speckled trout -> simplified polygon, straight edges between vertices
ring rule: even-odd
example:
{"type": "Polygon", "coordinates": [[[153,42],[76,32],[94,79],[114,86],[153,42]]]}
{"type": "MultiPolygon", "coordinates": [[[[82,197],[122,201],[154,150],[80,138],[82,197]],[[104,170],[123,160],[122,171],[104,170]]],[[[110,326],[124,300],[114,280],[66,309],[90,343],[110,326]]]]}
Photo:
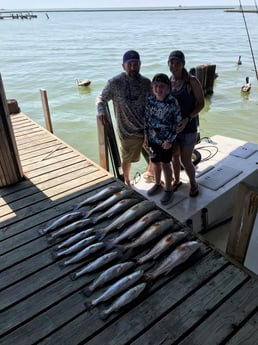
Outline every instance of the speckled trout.
{"type": "Polygon", "coordinates": [[[109,282],[121,276],[130,269],[135,266],[135,263],[131,261],[127,261],[129,262],[124,262],[116,264],[117,265],[112,266],[101,273],[83,292],[86,296],[91,296],[92,292],[108,283],[109,282]]]}
{"type": "Polygon", "coordinates": [[[95,299],[94,299],[89,303],[85,303],[86,308],[91,308],[95,306],[100,303],[104,302],[121,293],[126,290],[139,280],[143,275],[144,271],[142,270],[138,270],[122,278],[116,282],[104,291],[100,296],[95,299]]]}
{"type": "Polygon", "coordinates": [[[95,224],[102,220],[103,220],[106,218],[110,218],[125,210],[129,207],[139,202],[139,200],[134,198],[127,198],[119,201],[113,206],[110,209],[103,213],[99,216],[94,219],[93,222],[95,224]]]}
{"type": "Polygon", "coordinates": [[[94,234],[95,231],[94,228],[90,228],[85,230],[84,230],[71,236],[70,236],[65,240],[60,243],[56,246],[56,250],[61,250],[59,249],[67,248],[79,241],[94,234]]]}
{"type": "Polygon", "coordinates": [[[112,303],[110,307],[101,312],[100,315],[101,319],[105,320],[111,313],[116,312],[123,307],[127,305],[133,301],[142,293],[145,288],[147,284],[148,283],[143,282],[131,288],[120,296],[112,303]]]}
{"type": "Polygon", "coordinates": [[[200,245],[200,243],[196,241],[189,241],[185,243],[184,243],[179,246],[169,255],[151,272],[147,273],[146,278],[149,280],[154,280],[158,277],[163,274],[167,274],[173,269],[179,265],[183,263],[195,252],[199,249],[200,245]]]}
{"type": "Polygon", "coordinates": [[[109,263],[119,256],[119,253],[116,251],[111,251],[101,256],[94,260],[78,271],[77,272],[73,272],[70,276],[71,279],[74,280],[85,274],[92,272],[96,270],[109,263]]]}
{"type": "Polygon", "coordinates": [[[89,217],[93,214],[97,212],[105,210],[110,207],[117,203],[117,202],[121,200],[129,197],[133,195],[134,192],[133,189],[126,189],[116,192],[105,200],[104,200],[87,212],[87,217],[89,217]]]}
{"type": "Polygon", "coordinates": [[[145,229],[147,226],[153,223],[161,217],[162,213],[160,210],[156,209],[147,213],[142,217],[123,231],[122,233],[111,241],[115,244],[116,244],[124,240],[132,238],[134,236],[145,229]]]}
{"type": "Polygon", "coordinates": [[[83,249],[91,244],[98,239],[97,238],[95,235],[93,235],[88,237],[87,237],[77,242],[71,246],[67,248],[58,251],[52,252],[52,255],[55,260],[56,259],[72,254],[73,254],[83,249]]]}
{"type": "Polygon", "coordinates": [[[83,213],[79,211],[75,211],[67,213],[66,214],[61,217],[60,217],[54,221],[48,226],[46,228],[40,229],[37,231],[41,234],[46,234],[55,230],[58,228],[78,219],[83,217],[83,213]]]}
{"type": "Polygon", "coordinates": [[[72,223],[53,232],[48,236],[47,240],[50,242],[55,239],[59,237],[61,237],[73,232],[80,230],[86,227],[92,223],[91,219],[87,218],[83,219],[81,219],[72,223]]]}
{"type": "Polygon", "coordinates": [[[104,248],[104,243],[102,242],[98,242],[92,244],[80,251],[76,254],[70,258],[65,260],[62,266],[66,266],[77,262],[94,254],[98,251],[104,248]]]}
{"type": "Polygon", "coordinates": [[[75,208],[76,210],[82,207],[99,201],[105,199],[114,193],[119,191],[121,190],[121,186],[115,185],[115,187],[114,185],[106,187],[93,195],[80,202],[75,208]]]}
{"type": "Polygon", "coordinates": [[[142,215],[155,208],[155,203],[148,200],[144,200],[134,205],[127,210],[121,215],[113,221],[113,222],[103,229],[99,230],[101,234],[101,238],[105,237],[108,233],[116,229],[120,229],[121,228],[127,223],[131,223],[132,221],[137,219],[142,216],[142,215]]]}

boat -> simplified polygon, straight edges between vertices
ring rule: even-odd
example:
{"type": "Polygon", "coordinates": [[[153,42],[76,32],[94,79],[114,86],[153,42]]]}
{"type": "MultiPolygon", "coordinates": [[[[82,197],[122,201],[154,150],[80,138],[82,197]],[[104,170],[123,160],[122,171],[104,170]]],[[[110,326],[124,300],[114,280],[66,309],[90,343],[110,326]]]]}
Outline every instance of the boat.
{"type": "Polygon", "coordinates": [[[246,77],[246,82],[241,88],[241,92],[247,93],[248,92],[251,90],[251,83],[249,81],[249,77],[246,77]]]}
{"type": "Polygon", "coordinates": [[[91,80],[87,79],[81,80],[76,79],[77,83],[78,86],[81,87],[85,87],[90,85],[91,84],[91,80]]]}

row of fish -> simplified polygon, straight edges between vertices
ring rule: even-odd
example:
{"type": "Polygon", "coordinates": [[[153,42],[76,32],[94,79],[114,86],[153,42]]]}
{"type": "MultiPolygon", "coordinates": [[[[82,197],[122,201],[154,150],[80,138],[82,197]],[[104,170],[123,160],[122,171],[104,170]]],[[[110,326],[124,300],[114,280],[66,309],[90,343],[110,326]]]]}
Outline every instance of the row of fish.
{"type": "Polygon", "coordinates": [[[66,214],[53,222],[48,226],[39,230],[39,234],[46,235],[49,242],[63,240],[57,243],[52,254],[54,259],[65,259],[61,266],[65,266],[77,263],[81,263],[85,260],[90,261],[69,276],[74,280],[91,272],[103,270],[90,284],[84,291],[85,295],[89,296],[98,289],[110,284],[101,295],[85,304],[87,308],[92,308],[101,303],[115,299],[110,306],[101,313],[101,317],[105,318],[110,314],[136,299],[146,288],[149,282],[153,281],[161,275],[169,273],[175,267],[186,261],[200,246],[198,242],[189,240],[189,228],[185,229],[171,218],[164,218],[163,212],[157,209],[155,203],[135,197],[135,193],[131,188],[123,189],[117,185],[107,187],[79,203],[72,212],[66,214]],[[156,260],[162,257],[160,261],[152,271],[136,267],[152,260],[156,260]],[[109,224],[104,227],[98,223],[110,219],[109,224]],[[146,250],[146,246],[151,244],[151,248],[146,250]],[[113,234],[118,231],[122,231],[117,235],[113,234]],[[125,251],[128,256],[123,256],[125,251]],[[163,255],[171,250],[169,254],[163,255]],[[181,241],[182,245],[177,246],[181,241]]]}

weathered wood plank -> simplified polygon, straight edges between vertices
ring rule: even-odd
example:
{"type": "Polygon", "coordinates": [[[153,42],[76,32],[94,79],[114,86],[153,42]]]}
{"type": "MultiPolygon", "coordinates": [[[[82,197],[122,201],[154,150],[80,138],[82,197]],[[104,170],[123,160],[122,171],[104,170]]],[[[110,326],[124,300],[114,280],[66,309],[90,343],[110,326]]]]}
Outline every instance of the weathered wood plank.
{"type": "Polygon", "coordinates": [[[235,330],[238,329],[245,319],[248,319],[250,314],[258,307],[253,302],[257,301],[258,291],[258,285],[256,279],[251,279],[239,289],[217,309],[203,322],[182,341],[179,345],[187,345],[191,343],[198,345],[214,345],[214,338],[218,344],[222,343],[231,336],[235,335],[235,330]]]}

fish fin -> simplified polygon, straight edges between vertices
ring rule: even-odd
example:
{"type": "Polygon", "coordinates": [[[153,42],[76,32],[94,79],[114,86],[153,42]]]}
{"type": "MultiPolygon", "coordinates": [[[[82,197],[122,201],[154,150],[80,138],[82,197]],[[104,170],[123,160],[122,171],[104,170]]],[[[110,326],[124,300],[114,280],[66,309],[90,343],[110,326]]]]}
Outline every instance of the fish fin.
{"type": "Polygon", "coordinates": [[[84,296],[89,297],[92,295],[93,291],[91,291],[91,290],[87,288],[82,291],[82,292],[84,296]]]}
{"type": "Polygon", "coordinates": [[[103,240],[106,235],[101,229],[96,229],[95,232],[98,240],[101,241],[103,240]]]}
{"type": "Polygon", "coordinates": [[[125,252],[126,250],[126,246],[122,244],[113,244],[113,247],[118,249],[122,252],[125,252]]]}
{"type": "Polygon", "coordinates": [[[76,272],[74,272],[69,275],[71,280],[76,280],[77,278],[76,272]]]}
{"type": "Polygon", "coordinates": [[[105,310],[101,312],[100,313],[99,315],[100,317],[103,321],[107,319],[108,318],[110,314],[106,312],[108,311],[105,310]]]}
{"type": "Polygon", "coordinates": [[[93,306],[90,301],[88,303],[87,301],[83,304],[85,305],[85,309],[87,310],[91,310],[93,307],[93,306]]]}
{"type": "Polygon", "coordinates": [[[59,267],[62,269],[64,269],[66,266],[65,262],[61,262],[63,263],[59,263],[59,267]]]}
{"type": "Polygon", "coordinates": [[[154,277],[151,273],[146,273],[144,276],[145,281],[148,283],[149,283],[153,282],[155,278],[154,277]]]}
{"type": "Polygon", "coordinates": [[[53,244],[55,241],[55,237],[54,237],[50,235],[48,237],[47,235],[47,239],[46,237],[48,243],[51,244],[53,244]]]}
{"type": "Polygon", "coordinates": [[[45,232],[44,228],[40,228],[42,229],[38,229],[37,231],[39,235],[45,235],[46,234],[46,230],[45,232]]]}
{"type": "Polygon", "coordinates": [[[54,249],[51,253],[51,255],[53,259],[54,260],[58,260],[60,256],[58,254],[54,249]]]}

